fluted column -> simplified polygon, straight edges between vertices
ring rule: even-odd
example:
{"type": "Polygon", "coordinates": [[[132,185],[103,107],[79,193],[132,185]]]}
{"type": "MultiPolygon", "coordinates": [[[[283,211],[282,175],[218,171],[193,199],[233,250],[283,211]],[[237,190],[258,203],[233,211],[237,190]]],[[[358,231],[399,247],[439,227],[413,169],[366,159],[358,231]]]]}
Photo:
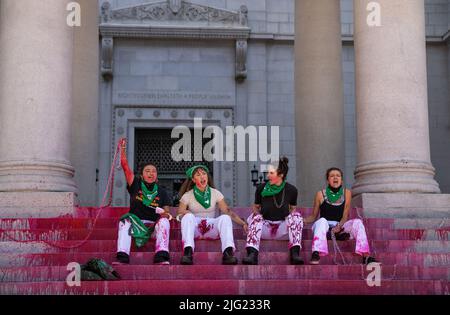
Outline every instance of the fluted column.
{"type": "Polygon", "coordinates": [[[367,22],[369,0],[354,0],[355,40],[355,65],[358,162],[355,174],[354,194],[393,192],[440,193],[439,187],[434,178],[435,171],[431,164],[429,136],[427,90],[425,26],[424,0],[378,0],[380,7],[381,26],[377,26],[367,22]]]}
{"type": "Polygon", "coordinates": [[[311,205],[316,191],[321,189],[324,183],[324,176],[326,169],[332,166],[344,168],[344,109],[342,67],[342,51],[340,9],[340,1],[320,0],[303,0],[295,2],[295,100],[297,175],[297,181],[302,205],[311,205]]]}
{"type": "MultiPolygon", "coordinates": [[[[76,192],[77,188],[73,180],[74,170],[70,162],[70,146],[72,91],[73,37],[73,29],[67,25],[67,5],[69,1],[61,0],[21,1],[11,0],[2,0],[0,12],[0,186],[0,192],[76,192]]],[[[33,203],[31,194],[22,194],[22,204],[33,203]]],[[[18,200],[15,196],[10,198],[12,204],[18,200]]],[[[2,197],[1,203],[8,199],[2,197]]],[[[53,202],[49,199],[48,206],[53,202]]]]}

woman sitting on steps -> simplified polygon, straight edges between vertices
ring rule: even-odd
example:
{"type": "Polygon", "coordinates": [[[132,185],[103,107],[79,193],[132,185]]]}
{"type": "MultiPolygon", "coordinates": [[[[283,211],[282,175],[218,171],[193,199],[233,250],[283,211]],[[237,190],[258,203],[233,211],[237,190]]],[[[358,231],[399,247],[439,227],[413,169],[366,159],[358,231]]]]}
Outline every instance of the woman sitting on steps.
{"type": "Polygon", "coordinates": [[[355,252],[363,257],[363,264],[366,264],[377,261],[370,255],[370,250],[364,225],[360,219],[356,219],[348,220],[352,196],[351,191],[343,186],[343,173],[339,168],[333,167],[326,171],[327,188],[317,192],[314,200],[313,213],[303,221],[306,223],[311,223],[315,222],[312,227],[313,233],[311,264],[319,264],[320,257],[328,255],[327,234],[331,228],[330,232],[335,234],[346,233],[350,234],[351,239],[356,239],[356,247],[355,252]],[[320,212],[320,219],[316,220],[320,212]]]}
{"type": "Polygon", "coordinates": [[[245,232],[247,232],[248,224],[232,211],[228,207],[221,192],[214,188],[213,180],[207,167],[203,165],[196,165],[186,171],[187,178],[180,189],[180,195],[181,197],[179,205],[177,219],[181,221],[182,239],[184,254],[181,260],[181,264],[186,265],[193,265],[193,254],[195,246],[194,239],[221,239],[223,256],[222,263],[228,265],[232,265],[237,264],[237,260],[234,254],[235,246],[234,242],[232,221],[242,226],[245,232]],[[223,214],[216,218],[216,204],[223,214]]]}
{"type": "Polygon", "coordinates": [[[249,229],[246,245],[247,256],[243,260],[243,264],[254,265],[258,265],[258,256],[261,239],[267,239],[282,240],[289,239],[290,263],[296,265],[300,265],[304,263],[300,256],[303,223],[303,219],[300,213],[296,211],[297,200],[298,192],[296,187],[286,181],[286,177],[288,173],[288,159],[284,157],[279,160],[278,166],[274,165],[270,165],[268,169],[268,182],[259,186],[256,191],[253,213],[248,217],[249,229]]]}
{"type": "MultiPolygon", "coordinates": [[[[156,243],[154,261],[155,264],[169,264],[169,247],[170,225],[168,218],[170,217],[169,208],[171,204],[169,196],[165,189],[157,185],[157,169],[153,164],[149,163],[144,164],[141,170],[139,176],[135,176],[129,167],[126,156],[126,139],[121,139],[121,165],[124,172],[127,184],[127,189],[130,195],[130,214],[137,216],[144,224],[148,223],[152,224],[155,223],[155,229],[156,243]]],[[[128,264],[130,260],[130,251],[132,239],[130,232],[132,222],[128,219],[124,219],[119,222],[117,253],[116,259],[118,263],[128,264]]]]}

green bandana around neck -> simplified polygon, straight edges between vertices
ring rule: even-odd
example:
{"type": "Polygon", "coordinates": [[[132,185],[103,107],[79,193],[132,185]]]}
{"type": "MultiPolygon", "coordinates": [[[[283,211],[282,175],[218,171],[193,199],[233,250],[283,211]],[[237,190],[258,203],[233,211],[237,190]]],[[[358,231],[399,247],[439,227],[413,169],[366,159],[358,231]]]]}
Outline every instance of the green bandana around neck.
{"type": "Polygon", "coordinates": [[[141,182],[141,187],[143,195],[143,199],[142,201],[145,206],[150,206],[158,193],[158,186],[155,182],[153,187],[154,188],[150,191],[145,184],[143,180],[141,182]]]}
{"type": "Polygon", "coordinates": [[[329,186],[327,186],[326,191],[327,200],[332,203],[334,203],[340,199],[342,197],[343,193],[343,186],[340,187],[340,188],[336,193],[331,190],[329,186]]]}
{"type": "Polygon", "coordinates": [[[287,181],[283,181],[282,184],[278,186],[274,184],[272,186],[269,181],[265,184],[265,186],[263,190],[262,189],[261,196],[264,197],[273,196],[279,193],[284,189],[286,182],[287,181]]]}
{"type": "Polygon", "coordinates": [[[207,209],[211,207],[211,189],[208,185],[206,188],[204,192],[200,191],[197,187],[196,184],[193,189],[195,198],[199,204],[201,204],[203,208],[207,209]]]}
{"type": "Polygon", "coordinates": [[[198,165],[194,166],[190,168],[186,171],[186,176],[190,179],[194,178],[193,177],[193,174],[196,169],[201,168],[204,170],[205,170],[205,172],[209,173],[209,170],[207,166],[203,165],[198,165]]]}

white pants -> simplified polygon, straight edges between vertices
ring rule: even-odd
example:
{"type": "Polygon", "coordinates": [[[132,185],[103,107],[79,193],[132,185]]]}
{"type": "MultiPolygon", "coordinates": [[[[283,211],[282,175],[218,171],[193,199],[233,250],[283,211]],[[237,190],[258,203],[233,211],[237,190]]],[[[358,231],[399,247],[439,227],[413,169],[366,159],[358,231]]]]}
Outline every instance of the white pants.
{"type": "MultiPolygon", "coordinates": [[[[320,256],[326,256],[328,253],[327,233],[330,227],[336,226],[339,223],[335,221],[328,221],[324,218],[321,218],[315,222],[312,227],[313,232],[312,251],[316,251],[319,252],[320,256]]],[[[355,252],[360,255],[369,254],[370,250],[365,229],[363,223],[360,219],[354,219],[346,222],[343,226],[343,232],[350,234],[350,238],[356,240],[356,245],[355,252]]]]}
{"type": "Polygon", "coordinates": [[[289,249],[294,246],[301,246],[303,223],[303,219],[300,213],[296,212],[292,212],[282,221],[275,221],[265,220],[261,214],[252,214],[248,217],[247,221],[249,225],[249,231],[247,237],[246,247],[252,247],[259,251],[261,239],[278,240],[285,240],[289,239],[288,245],[289,249]]]}
{"type": "MultiPolygon", "coordinates": [[[[151,237],[154,238],[156,237],[155,252],[164,251],[169,251],[170,225],[168,218],[160,218],[155,225],[155,230],[151,237]]],[[[123,221],[119,221],[118,240],[117,252],[124,252],[130,254],[131,245],[132,241],[132,237],[129,232],[131,227],[131,222],[128,220],[123,221]]],[[[141,221],[145,224],[150,223],[155,223],[151,221],[143,220],[141,221]]]]}
{"type": "Polygon", "coordinates": [[[235,248],[233,233],[233,227],[231,217],[228,215],[222,215],[216,218],[208,218],[196,217],[191,213],[187,213],[182,217],[181,224],[182,239],[183,249],[190,246],[194,250],[195,246],[194,239],[212,240],[221,239],[222,248],[222,252],[229,247],[235,248]]]}

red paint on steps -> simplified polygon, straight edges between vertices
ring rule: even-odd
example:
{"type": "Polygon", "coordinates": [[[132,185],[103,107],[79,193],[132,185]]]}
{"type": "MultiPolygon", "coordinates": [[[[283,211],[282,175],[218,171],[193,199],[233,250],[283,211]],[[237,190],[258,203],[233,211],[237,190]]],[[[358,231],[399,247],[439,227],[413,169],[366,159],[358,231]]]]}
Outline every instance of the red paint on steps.
{"type": "Polygon", "coordinates": [[[81,287],[68,287],[65,282],[15,283],[0,283],[0,294],[100,294],[104,295],[127,294],[181,295],[179,294],[196,295],[284,295],[315,294],[375,295],[386,294],[444,294],[449,292],[449,285],[447,281],[418,280],[392,281],[384,281],[382,287],[369,287],[363,280],[286,280],[282,281],[276,280],[212,280],[208,281],[198,280],[127,280],[123,281],[83,282],[81,287]]]}
{"type": "MultiPolygon", "coordinates": [[[[71,228],[75,229],[80,228],[91,229],[94,222],[94,218],[83,217],[85,218],[33,218],[27,219],[21,218],[17,219],[7,218],[0,218],[0,229],[64,229],[71,228]]],[[[370,218],[365,220],[368,229],[373,228],[394,229],[394,219],[388,219],[370,218]]],[[[99,218],[96,223],[95,228],[117,228],[119,220],[119,218],[103,217],[105,218],[99,218]]],[[[171,228],[180,228],[180,223],[175,220],[171,220],[171,228]]],[[[305,227],[311,229],[312,224],[306,224],[305,227]]],[[[396,219],[399,220],[410,220],[408,219],[396,219]]]]}
{"type": "MultiPolygon", "coordinates": [[[[449,251],[450,243],[446,241],[423,241],[401,240],[375,240],[370,242],[371,248],[377,252],[415,252],[419,250],[424,251],[438,253],[444,253],[449,251]]],[[[41,242],[16,243],[19,248],[22,247],[26,252],[30,246],[38,252],[59,252],[82,251],[88,252],[99,251],[109,251],[114,252],[117,248],[117,240],[89,240],[79,247],[72,249],[57,248],[41,242]],[[43,245],[34,247],[33,245],[43,245]]],[[[282,252],[287,251],[288,245],[288,241],[270,240],[262,240],[260,250],[265,251],[282,252]]],[[[195,252],[212,252],[221,250],[220,240],[196,240],[195,252]]],[[[347,241],[338,241],[340,249],[344,251],[351,252],[355,249],[355,240],[349,240],[347,241]]],[[[137,251],[141,252],[150,251],[154,251],[155,244],[155,240],[150,240],[146,245],[140,248],[136,248],[133,242],[132,251],[137,251]]],[[[169,247],[171,251],[182,251],[181,240],[170,240],[169,247]]],[[[10,245],[15,242],[0,242],[0,253],[11,252],[10,245]]],[[[80,243],[79,241],[57,241],[58,245],[69,247],[80,243]]],[[[239,252],[245,249],[245,240],[235,240],[236,247],[239,252]]],[[[311,240],[302,240],[302,249],[311,249],[311,240]]],[[[328,241],[329,251],[333,248],[332,241],[328,241]]]]}
{"type": "MultiPolygon", "coordinates": [[[[20,241],[55,240],[82,240],[89,234],[90,230],[79,228],[74,229],[17,229],[12,230],[8,229],[0,229],[0,241],[5,241],[16,240],[20,241]]],[[[374,240],[441,240],[448,241],[448,231],[442,230],[424,230],[406,229],[396,230],[374,229],[370,229],[367,231],[369,239],[374,240]]],[[[90,236],[90,240],[117,240],[118,228],[96,228],[90,236]]],[[[172,228],[170,234],[170,239],[181,239],[181,228],[172,228]]],[[[234,239],[246,239],[242,228],[234,228],[234,239]]],[[[305,240],[312,240],[312,230],[308,228],[304,228],[302,238],[305,240]]]]}
{"type": "MultiPolygon", "coordinates": [[[[235,280],[303,280],[307,279],[336,280],[365,280],[372,270],[368,270],[362,265],[338,266],[316,266],[270,265],[248,266],[244,265],[228,266],[219,265],[199,266],[191,266],[173,265],[169,266],[153,265],[119,265],[114,267],[120,275],[122,280],[235,280]]],[[[3,268],[0,272],[1,282],[31,282],[54,281],[65,281],[69,273],[65,266],[41,266],[35,267],[3,268]]],[[[381,276],[381,281],[394,280],[450,280],[447,267],[440,267],[398,266],[391,266],[383,265],[381,276]]]]}
{"type": "MultiPolygon", "coordinates": [[[[38,266],[64,266],[71,262],[78,262],[83,263],[93,257],[101,258],[110,263],[115,260],[115,252],[73,252],[71,253],[54,253],[32,254],[4,254],[0,255],[0,268],[5,267],[38,266]]],[[[450,253],[444,254],[401,253],[379,253],[376,257],[386,265],[421,266],[446,266],[450,265],[450,253]]],[[[288,251],[284,252],[261,252],[259,255],[259,265],[286,265],[290,264],[288,251]]],[[[218,252],[196,252],[194,260],[194,265],[221,265],[222,254],[218,252]]],[[[132,252],[130,256],[130,266],[137,265],[153,265],[153,260],[154,252],[132,252]]],[[[344,257],[347,262],[353,264],[360,264],[361,258],[353,253],[345,252],[344,257]]],[[[332,255],[321,257],[320,266],[330,265],[334,265],[332,255]]],[[[179,264],[182,254],[181,252],[171,252],[171,264],[179,264]]],[[[311,251],[302,251],[301,254],[307,264],[311,256],[311,251]]],[[[244,252],[236,252],[236,256],[241,260],[244,256],[244,252]]]]}
{"type": "MultiPolygon", "coordinates": [[[[426,219],[364,219],[369,237],[379,259],[382,263],[384,280],[381,288],[369,288],[363,280],[348,280],[362,278],[361,272],[360,257],[353,255],[354,241],[338,242],[347,261],[356,265],[350,266],[333,266],[332,254],[321,259],[320,266],[290,266],[286,241],[262,241],[259,266],[221,266],[220,241],[197,241],[197,250],[194,256],[194,266],[178,266],[181,254],[179,222],[171,221],[172,231],[171,266],[156,266],[152,264],[154,241],[141,250],[133,249],[130,266],[115,266],[129,279],[117,282],[83,282],[82,288],[68,288],[64,282],[50,282],[51,278],[63,280],[66,274],[65,265],[72,261],[84,262],[93,257],[98,257],[112,263],[115,254],[118,217],[128,212],[128,208],[105,208],[99,215],[91,240],[81,247],[70,250],[49,249],[49,253],[39,253],[41,246],[8,242],[2,242],[2,235],[18,232],[18,236],[37,237],[43,232],[52,237],[72,239],[67,244],[74,244],[88,234],[99,210],[95,208],[80,208],[75,211],[74,215],[48,219],[0,219],[0,251],[0,267],[15,267],[7,270],[4,280],[43,280],[43,283],[19,282],[0,282],[0,293],[36,294],[65,293],[90,294],[94,293],[107,294],[306,294],[449,294],[448,286],[450,258],[448,235],[450,220],[426,219]],[[30,254],[17,254],[22,250],[30,250],[30,254]],[[156,272],[168,268],[172,271],[164,273],[156,272]],[[396,227],[406,227],[410,230],[395,230],[396,227]],[[222,277],[222,280],[204,280],[213,278],[222,277]],[[426,252],[443,252],[435,255],[426,252]],[[431,268],[426,266],[440,266],[440,268],[431,268]],[[441,241],[428,241],[435,238],[441,241]],[[431,281],[424,279],[443,279],[431,281]]],[[[310,257],[311,230],[308,224],[304,230],[304,248],[301,253],[307,263],[310,257]]],[[[236,254],[241,259],[244,254],[244,244],[238,228],[236,235],[238,250],[236,254]]],[[[245,218],[251,211],[247,208],[239,208],[234,211],[245,218]]],[[[299,209],[305,217],[312,209],[299,209]]],[[[357,209],[351,209],[351,217],[357,217],[357,209]]],[[[330,254],[333,249],[329,241],[330,254]]]]}

